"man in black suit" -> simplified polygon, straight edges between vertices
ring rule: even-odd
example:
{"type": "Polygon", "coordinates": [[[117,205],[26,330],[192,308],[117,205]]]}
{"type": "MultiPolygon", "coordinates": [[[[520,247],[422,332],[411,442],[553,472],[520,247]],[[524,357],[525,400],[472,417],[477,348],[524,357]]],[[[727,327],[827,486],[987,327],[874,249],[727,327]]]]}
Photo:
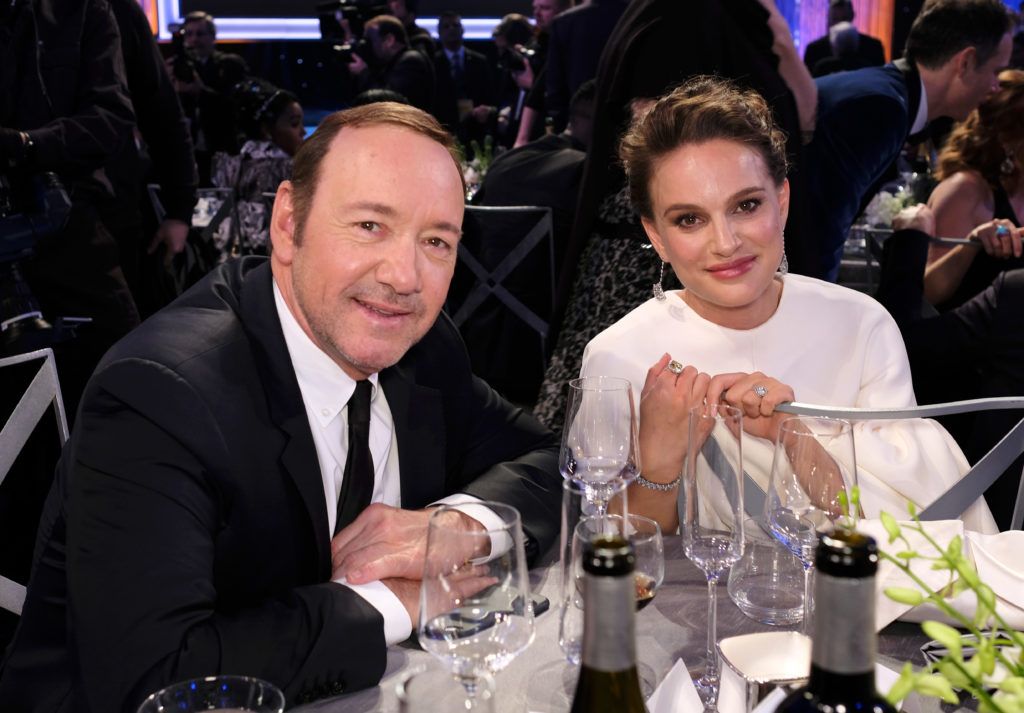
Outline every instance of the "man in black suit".
{"type": "Polygon", "coordinates": [[[237,131],[230,96],[231,89],[249,74],[249,68],[240,56],[215,50],[216,26],[213,17],[206,12],[196,11],[187,14],[181,29],[185,48],[191,63],[189,67],[175,70],[176,58],[169,58],[167,62],[186,115],[189,119],[199,173],[200,185],[209,185],[210,159],[215,151],[238,152],[237,131]]]}
{"type": "Polygon", "coordinates": [[[429,56],[409,47],[409,39],[401,22],[393,16],[382,15],[373,18],[366,23],[364,33],[373,55],[366,58],[354,53],[348,67],[350,73],[355,77],[359,93],[371,89],[387,89],[401,94],[414,106],[428,112],[433,108],[435,85],[434,70],[429,56]]]}
{"type": "Polygon", "coordinates": [[[292,181],[281,183],[271,221],[272,257],[230,261],[114,347],[92,377],[40,525],[34,567],[20,626],[0,675],[0,698],[6,711],[133,711],[146,694],[183,678],[220,673],[247,674],[282,687],[290,704],[375,684],[385,670],[385,646],[407,638],[417,617],[429,506],[440,501],[460,503],[445,517],[448,527],[477,531],[497,517],[480,500],[500,500],[520,510],[530,556],[550,545],[558,528],[557,438],[470,373],[464,348],[447,316],[439,315],[454,268],[463,214],[463,185],[454,144],[433,118],[407,105],[378,103],[330,115],[296,155],[292,181]]]}
{"type": "Polygon", "coordinates": [[[948,117],[961,121],[998,85],[997,75],[1007,64],[1011,51],[1010,18],[1001,0],[931,0],[916,18],[908,35],[905,57],[892,64],[829,75],[816,80],[818,91],[817,123],[812,141],[806,148],[804,170],[807,183],[811,216],[821,248],[818,269],[810,275],[834,281],[837,277],[845,238],[862,205],[911,135],[919,134],[935,118],[948,117]]]}
{"type": "MultiPolygon", "coordinates": [[[[857,38],[853,55],[861,67],[880,66],[886,62],[883,45],[877,38],[857,32],[857,38]]],[[[808,69],[814,74],[818,63],[827,58],[836,56],[833,36],[831,32],[807,44],[804,61],[808,69]]],[[[852,23],[855,15],[851,0],[830,0],[828,14],[828,25],[830,29],[842,22],[852,23]]]]}
{"type": "Polygon", "coordinates": [[[402,23],[408,36],[410,46],[424,54],[428,59],[433,56],[435,49],[435,43],[429,32],[417,24],[416,19],[418,8],[418,0],[387,0],[388,11],[402,23]]]}
{"type": "Polygon", "coordinates": [[[568,117],[570,99],[584,82],[596,77],[599,60],[607,41],[628,4],[627,0],[590,0],[590,2],[567,10],[554,17],[549,28],[550,37],[546,69],[545,106],[548,116],[554,120],[555,131],[564,130],[568,117]]]}
{"type": "Polygon", "coordinates": [[[438,33],[442,48],[434,54],[433,60],[437,79],[434,116],[448,129],[457,134],[460,140],[466,142],[471,139],[482,139],[488,124],[495,111],[495,85],[486,56],[465,47],[463,43],[463,27],[460,15],[452,11],[444,11],[438,17],[438,33]]]}

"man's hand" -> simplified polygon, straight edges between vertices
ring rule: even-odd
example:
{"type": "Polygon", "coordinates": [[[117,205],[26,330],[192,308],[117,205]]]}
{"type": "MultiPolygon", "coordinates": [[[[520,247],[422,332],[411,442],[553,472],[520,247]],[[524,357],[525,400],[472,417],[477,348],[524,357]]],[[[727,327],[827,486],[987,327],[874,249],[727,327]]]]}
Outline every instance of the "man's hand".
{"type": "MultiPolygon", "coordinates": [[[[332,539],[332,579],[344,577],[353,585],[391,578],[401,578],[419,581],[423,575],[428,525],[434,509],[408,511],[377,503],[369,506],[354,521],[332,539]]],[[[483,532],[483,527],[475,520],[455,510],[449,510],[441,517],[446,518],[445,528],[483,532]]],[[[467,558],[487,553],[466,553],[467,558]]]]}
{"type": "Polygon", "coordinates": [[[925,204],[917,204],[903,209],[894,217],[892,225],[894,231],[909,229],[917,230],[933,237],[935,232],[935,219],[933,211],[925,204]]]}
{"type": "Polygon", "coordinates": [[[352,58],[347,66],[351,75],[357,76],[368,70],[368,64],[357,54],[353,53],[352,58]]]}
{"type": "Polygon", "coordinates": [[[522,45],[517,45],[516,52],[523,61],[525,66],[522,70],[511,72],[512,76],[518,87],[529,92],[533,84],[534,80],[534,73],[529,59],[520,52],[522,45]]]}
{"type": "Polygon", "coordinates": [[[169,264],[174,256],[182,252],[186,244],[190,225],[182,221],[174,219],[166,219],[158,227],[147,250],[147,254],[153,254],[162,243],[165,247],[164,261],[169,264]]]}

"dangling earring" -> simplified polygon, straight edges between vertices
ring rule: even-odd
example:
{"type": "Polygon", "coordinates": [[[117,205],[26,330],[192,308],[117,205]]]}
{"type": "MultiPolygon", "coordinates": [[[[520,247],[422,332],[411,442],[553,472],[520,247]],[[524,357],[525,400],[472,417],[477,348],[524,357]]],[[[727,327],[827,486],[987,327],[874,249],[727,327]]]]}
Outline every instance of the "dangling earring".
{"type": "Polygon", "coordinates": [[[659,301],[664,301],[666,298],[662,283],[663,283],[665,268],[665,263],[663,260],[661,263],[658,281],[653,284],[652,289],[654,298],[659,301]]]}
{"type": "Polygon", "coordinates": [[[782,237],[783,245],[783,252],[781,260],[779,265],[777,269],[777,273],[779,276],[783,276],[787,274],[789,270],[788,258],[785,251],[784,236],[784,232],[782,237]]]}
{"type": "Polygon", "coordinates": [[[1009,176],[1015,172],[1016,168],[1013,158],[1014,158],[1014,152],[1010,149],[1005,149],[1005,156],[1000,165],[1000,173],[1009,176]]]}

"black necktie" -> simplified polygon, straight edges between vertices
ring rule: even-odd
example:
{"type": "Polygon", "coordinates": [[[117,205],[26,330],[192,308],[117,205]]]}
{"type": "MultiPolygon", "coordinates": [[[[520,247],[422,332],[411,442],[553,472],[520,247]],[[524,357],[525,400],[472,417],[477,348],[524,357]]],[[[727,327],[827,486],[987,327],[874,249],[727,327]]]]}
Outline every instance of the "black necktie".
{"type": "Polygon", "coordinates": [[[354,520],[370,503],[374,485],[374,473],[372,456],[369,445],[370,411],[371,383],[366,380],[356,381],[355,391],[347,403],[348,437],[348,449],[341,490],[338,501],[335,534],[354,520]]]}

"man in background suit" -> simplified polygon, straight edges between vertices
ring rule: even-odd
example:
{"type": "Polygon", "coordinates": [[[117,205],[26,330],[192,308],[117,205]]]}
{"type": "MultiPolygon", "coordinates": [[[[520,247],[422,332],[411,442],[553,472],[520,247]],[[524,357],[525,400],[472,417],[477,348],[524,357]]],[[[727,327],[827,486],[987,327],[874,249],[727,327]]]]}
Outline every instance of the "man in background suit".
{"type": "MultiPolygon", "coordinates": [[[[879,39],[857,32],[853,55],[861,67],[880,66],[885,63],[884,47],[879,39]]],[[[822,60],[835,56],[833,34],[830,32],[808,44],[805,51],[804,61],[808,69],[816,76],[816,67],[822,60]]],[[[855,15],[851,0],[830,0],[828,14],[828,26],[830,30],[841,22],[852,23],[855,15]]]]}
{"type": "Polygon", "coordinates": [[[371,89],[387,89],[401,94],[414,106],[428,112],[433,108],[435,86],[435,75],[430,56],[410,47],[406,31],[398,19],[388,15],[379,15],[365,24],[364,36],[369,44],[372,56],[364,57],[354,53],[348,67],[349,71],[356,80],[359,92],[371,89]]]}
{"type": "Polygon", "coordinates": [[[1011,49],[1010,18],[1001,0],[934,0],[925,6],[910,28],[904,59],[891,64],[817,78],[818,100],[817,121],[813,139],[806,149],[804,166],[810,210],[820,245],[821,261],[815,276],[835,281],[847,232],[875,185],[896,158],[909,137],[924,130],[930,121],[943,116],[962,121],[997,85],[997,74],[1008,62],[1011,49]]]}
{"type": "Polygon", "coordinates": [[[284,690],[289,704],[373,685],[385,671],[385,647],[408,637],[417,618],[429,507],[440,501],[460,503],[447,517],[447,527],[478,531],[497,518],[480,500],[500,500],[520,510],[530,556],[550,545],[558,528],[557,439],[531,417],[507,403],[471,373],[458,333],[441,310],[454,267],[463,215],[463,185],[454,144],[433,118],[407,105],[378,103],[330,115],[296,154],[293,178],[280,186],[271,223],[272,257],[230,261],[115,346],[97,369],[89,385],[40,525],[34,566],[20,626],[0,675],[0,701],[16,711],[133,711],[147,694],[179,679],[219,673],[245,674],[269,680],[284,690]]]}
{"type": "Polygon", "coordinates": [[[566,127],[570,101],[583,83],[596,77],[601,54],[618,21],[628,4],[627,0],[590,0],[590,2],[569,9],[555,16],[549,27],[550,37],[546,70],[545,104],[547,115],[553,119],[555,131],[561,131],[566,127]]]}
{"type": "Polygon", "coordinates": [[[452,11],[444,11],[438,17],[438,31],[441,47],[433,56],[436,79],[435,106],[434,115],[449,130],[456,134],[463,144],[472,139],[481,140],[492,115],[495,111],[495,84],[486,56],[465,47],[463,43],[464,32],[460,14],[452,11]]]}

